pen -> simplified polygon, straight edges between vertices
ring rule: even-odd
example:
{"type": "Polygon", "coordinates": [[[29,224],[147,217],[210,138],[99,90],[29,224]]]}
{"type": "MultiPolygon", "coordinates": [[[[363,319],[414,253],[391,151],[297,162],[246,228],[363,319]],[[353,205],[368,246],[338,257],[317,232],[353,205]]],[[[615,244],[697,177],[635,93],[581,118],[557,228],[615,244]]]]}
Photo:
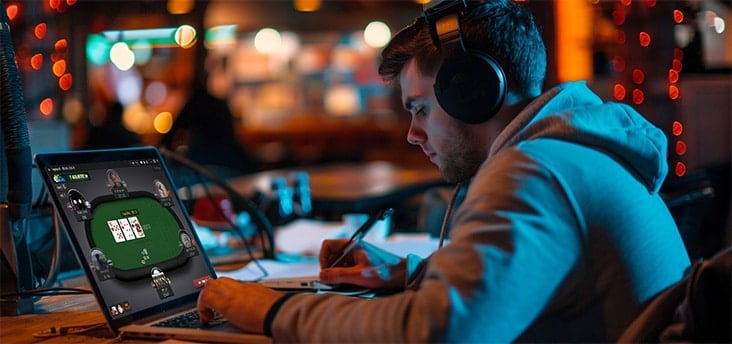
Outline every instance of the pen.
{"type": "Polygon", "coordinates": [[[389,217],[393,214],[394,210],[393,208],[386,208],[381,210],[374,215],[369,217],[366,222],[357,229],[354,233],[349,240],[347,245],[343,248],[341,253],[337,259],[330,264],[329,268],[335,267],[338,263],[348,255],[364,237],[377,221],[385,219],[389,217]]]}

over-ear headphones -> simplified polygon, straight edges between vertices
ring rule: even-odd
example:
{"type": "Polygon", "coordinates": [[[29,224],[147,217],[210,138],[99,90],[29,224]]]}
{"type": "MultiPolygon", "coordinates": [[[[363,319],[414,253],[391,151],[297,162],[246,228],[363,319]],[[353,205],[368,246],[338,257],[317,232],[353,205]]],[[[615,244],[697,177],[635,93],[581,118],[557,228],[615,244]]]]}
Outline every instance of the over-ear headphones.
{"type": "Polygon", "coordinates": [[[459,44],[459,49],[445,57],[436,75],[434,87],[435,96],[443,109],[452,117],[467,124],[477,124],[487,121],[497,113],[503,103],[506,92],[506,78],[502,69],[495,59],[485,52],[469,49],[463,40],[461,26],[461,19],[468,6],[466,0],[447,0],[428,7],[424,11],[423,16],[430,29],[434,44],[443,51],[449,51],[452,45],[459,44]]]}

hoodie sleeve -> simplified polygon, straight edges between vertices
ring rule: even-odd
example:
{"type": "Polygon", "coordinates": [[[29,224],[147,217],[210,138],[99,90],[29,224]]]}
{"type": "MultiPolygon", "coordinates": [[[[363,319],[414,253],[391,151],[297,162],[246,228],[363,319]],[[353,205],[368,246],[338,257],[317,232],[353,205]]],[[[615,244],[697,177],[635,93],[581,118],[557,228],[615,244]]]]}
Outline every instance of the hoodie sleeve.
{"type": "Polygon", "coordinates": [[[482,168],[471,185],[464,202],[455,213],[449,244],[433,254],[427,264],[425,276],[418,288],[371,300],[332,295],[301,294],[293,296],[283,304],[273,321],[273,339],[283,342],[405,342],[450,341],[507,342],[518,337],[536,318],[548,303],[557,287],[576,261],[581,239],[576,230],[578,223],[571,204],[552,176],[519,152],[497,156],[490,169],[482,168]]]}

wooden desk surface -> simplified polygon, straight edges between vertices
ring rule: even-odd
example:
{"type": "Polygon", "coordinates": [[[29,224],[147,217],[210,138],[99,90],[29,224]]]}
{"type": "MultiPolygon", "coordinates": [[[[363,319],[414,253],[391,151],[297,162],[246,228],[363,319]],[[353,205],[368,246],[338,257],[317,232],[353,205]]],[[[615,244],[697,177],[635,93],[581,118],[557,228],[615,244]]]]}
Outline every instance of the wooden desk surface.
{"type": "MultiPolygon", "coordinates": [[[[35,303],[35,314],[29,314],[0,317],[0,343],[4,344],[45,343],[116,343],[139,344],[164,343],[174,344],[193,343],[174,339],[163,339],[159,340],[135,338],[118,338],[107,328],[105,319],[92,293],[71,295],[47,296],[35,303]],[[82,327],[96,324],[100,325],[87,331],[78,333],[47,337],[40,337],[34,336],[42,331],[47,331],[52,327],[60,328],[65,327],[82,327]]],[[[73,288],[90,289],[86,279],[83,275],[62,280],[62,287],[73,288]]]]}
{"type": "MultiPolygon", "coordinates": [[[[35,313],[31,314],[12,316],[0,316],[0,343],[110,343],[119,342],[111,331],[106,327],[105,320],[93,295],[89,294],[80,294],[78,295],[64,295],[43,297],[35,305],[35,313]],[[54,327],[81,326],[93,324],[105,324],[97,328],[82,333],[42,338],[33,335],[54,327]]],[[[68,279],[63,281],[63,287],[90,289],[84,277],[80,276],[68,279]]],[[[123,343],[151,343],[151,341],[124,339],[123,343]]]]}

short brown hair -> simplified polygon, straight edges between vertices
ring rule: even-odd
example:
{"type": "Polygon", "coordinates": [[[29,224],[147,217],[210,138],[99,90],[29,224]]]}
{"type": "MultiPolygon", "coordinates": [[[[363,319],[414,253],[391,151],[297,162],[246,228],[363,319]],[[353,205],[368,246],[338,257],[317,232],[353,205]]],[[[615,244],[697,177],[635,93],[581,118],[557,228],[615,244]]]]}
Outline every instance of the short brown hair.
{"type": "MultiPolygon", "coordinates": [[[[532,15],[526,8],[509,0],[493,0],[489,1],[469,1],[468,8],[464,11],[461,26],[464,44],[470,49],[482,51],[492,56],[501,66],[506,74],[508,85],[512,90],[528,96],[535,96],[540,93],[546,73],[546,52],[542,37],[532,15]]],[[[420,71],[427,75],[435,75],[445,55],[451,53],[440,51],[433,41],[427,23],[421,15],[412,23],[397,33],[383,50],[378,71],[383,80],[388,83],[395,82],[404,66],[408,61],[414,58],[420,71]]]]}

